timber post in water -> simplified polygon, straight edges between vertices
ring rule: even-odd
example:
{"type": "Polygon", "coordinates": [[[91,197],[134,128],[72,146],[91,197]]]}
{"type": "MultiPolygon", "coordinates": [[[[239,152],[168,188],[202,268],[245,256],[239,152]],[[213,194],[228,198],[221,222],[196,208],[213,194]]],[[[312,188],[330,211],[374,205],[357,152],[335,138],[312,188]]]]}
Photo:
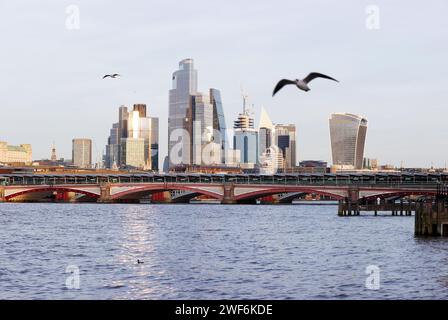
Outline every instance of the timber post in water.
{"type": "Polygon", "coordinates": [[[415,219],[415,236],[448,236],[448,187],[440,185],[438,188],[437,196],[433,199],[428,199],[417,204],[415,219]]]}
{"type": "Polygon", "coordinates": [[[338,216],[359,216],[361,212],[374,212],[375,217],[380,212],[390,212],[392,216],[411,216],[413,211],[416,212],[416,205],[415,201],[408,197],[404,200],[402,197],[397,203],[396,199],[390,199],[380,198],[372,199],[360,198],[359,193],[359,188],[351,187],[348,191],[348,196],[343,199],[339,200],[338,207],[338,216]]]}
{"type": "Polygon", "coordinates": [[[359,188],[354,187],[350,187],[348,191],[348,197],[346,197],[342,200],[339,201],[338,210],[338,215],[341,216],[345,216],[360,215],[360,209],[359,192],[359,188]]]}

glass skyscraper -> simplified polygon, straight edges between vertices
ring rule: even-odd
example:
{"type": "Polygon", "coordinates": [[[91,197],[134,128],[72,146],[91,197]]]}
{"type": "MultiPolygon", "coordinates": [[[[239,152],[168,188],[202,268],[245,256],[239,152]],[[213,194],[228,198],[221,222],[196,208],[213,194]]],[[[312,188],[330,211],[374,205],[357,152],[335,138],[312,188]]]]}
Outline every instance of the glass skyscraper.
{"type": "Polygon", "coordinates": [[[146,163],[144,146],[145,148],[145,139],[141,138],[126,138],[121,140],[121,158],[126,167],[141,168],[145,167],[146,163]]]}
{"type": "Polygon", "coordinates": [[[336,113],[331,115],[329,122],[333,165],[350,168],[361,169],[362,168],[367,127],[368,120],[363,117],[357,115],[346,113],[336,113]]]}
{"type": "Polygon", "coordinates": [[[158,171],[158,141],[159,137],[158,130],[158,118],[150,117],[147,114],[147,108],[145,104],[135,104],[132,111],[128,111],[128,107],[122,106],[119,109],[119,123],[113,124],[106,148],[105,164],[107,168],[122,167],[135,167],[158,171]]]}
{"type": "Polygon", "coordinates": [[[105,164],[106,168],[113,168],[118,166],[120,162],[119,161],[120,154],[119,132],[120,128],[119,127],[119,123],[114,123],[110,131],[110,134],[108,140],[108,144],[106,145],[106,149],[105,164]]]}
{"type": "Polygon", "coordinates": [[[197,72],[194,68],[194,63],[192,59],[184,59],[179,64],[179,69],[173,73],[172,80],[172,88],[169,92],[168,136],[168,154],[170,167],[181,164],[191,164],[191,148],[192,126],[191,101],[191,96],[197,94],[197,72]],[[180,148],[173,149],[173,148],[180,143],[180,148]]]}
{"type": "Polygon", "coordinates": [[[296,129],[295,125],[291,124],[288,125],[276,124],[274,129],[275,135],[275,143],[282,152],[284,161],[284,168],[291,168],[296,166],[296,129]]]}
{"type": "Polygon", "coordinates": [[[213,107],[210,101],[210,97],[199,93],[191,97],[191,110],[193,127],[191,131],[192,132],[191,139],[191,163],[195,165],[204,165],[202,157],[203,149],[207,144],[213,143],[213,107]]]}
{"type": "Polygon", "coordinates": [[[151,160],[151,169],[155,171],[159,171],[159,119],[157,118],[151,117],[151,139],[151,156],[150,154],[151,160]]]}
{"type": "Polygon", "coordinates": [[[225,155],[227,148],[227,138],[226,133],[227,135],[226,129],[227,130],[225,118],[221,96],[220,91],[212,88],[210,91],[210,101],[213,106],[213,128],[215,132],[219,132],[219,136],[214,136],[214,142],[220,145],[221,153],[221,163],[225,164],[225,155]]]}
{"type": "Polygon", "coordinates": [[[219,90],[213,88],[209,90],[208,95],[198,92],[197,70],[194,69],[194,64],[192,59],[184,59],[179,64],[179,69],[173,73],[173,87],[169,92],[168,147],[169,166],[172,168],[178,165],[202,165],[221,164],[225,163],[226,145],[227,141],[226,136],[226,126],[221,95],[219,90]],[[209,159],[203,159],[206,154],[209,159]]]}
{"type": "Polygon", "coordinates": [[[258,159],[259,155],[258,148],[258,132],[254,128],[254,121],[252,117],[245,110],[241,115],[240,113],[237,119],[234,123],[234,135],[233,148],[240,151],[240,158],[241,164],[245,167],[254,168],[258,163],[258,159]]]}

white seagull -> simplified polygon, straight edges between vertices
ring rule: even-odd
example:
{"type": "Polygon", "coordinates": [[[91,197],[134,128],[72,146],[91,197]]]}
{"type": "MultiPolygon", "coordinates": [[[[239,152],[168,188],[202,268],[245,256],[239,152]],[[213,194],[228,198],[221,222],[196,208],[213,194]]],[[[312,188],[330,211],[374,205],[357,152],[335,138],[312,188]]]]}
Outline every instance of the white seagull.
{"type": "Polygon", "coordinates": [[[275,88],[273,92],[273,96],[285,86],[288,85],[295,85],[301,90],[305,91],[309,91],[310,89],[308,85],[308,83],[317,78],[323,78],[339,82],[339,81],[333,78],[326,75],[320,73],[312,72],[307,77],[302,80],[297,79],[293,80],[283,79],[279,81],[275,88]]]}
{"type": "Polygon", "coordinates": [[[108,77],[113,78],[115,78],[121,75],[116,73],[114,74],[107,74],[103,76],[103,80],[104,79],[108,77]]]}

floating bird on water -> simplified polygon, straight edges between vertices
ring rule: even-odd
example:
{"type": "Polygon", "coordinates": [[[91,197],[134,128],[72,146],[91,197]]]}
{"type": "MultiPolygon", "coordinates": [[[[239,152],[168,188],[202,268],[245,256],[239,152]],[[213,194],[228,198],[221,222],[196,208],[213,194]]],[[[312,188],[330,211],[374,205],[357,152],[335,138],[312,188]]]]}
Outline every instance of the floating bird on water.
{"type": "Polygon", "coordinates": [[[108,77],[113,78],[115,78],[121,75],[116,73],[114,74],[107,74],[103,76],[103,80],[104,79],[108,77]]]}
{"type": "Polygon", "coordinates": [[[144,262],[138,259],[137,260],[137,264],[143,264],[144,262]]]}
{"type": "Polygon", "coordinates": [[[302,80],[297,79],[293,80],[283,79],[279,81],[275,88],[273,92],[273,96],[285,86],[288,85],[295,85],[301,90],[305,91],[309,91],[310,89],[308,85],[308,83],[317,78],[323,78],[339,82],[339,81],[333,78],[326,75],[320,73],[312,72],[307,77],[302,80]]]}

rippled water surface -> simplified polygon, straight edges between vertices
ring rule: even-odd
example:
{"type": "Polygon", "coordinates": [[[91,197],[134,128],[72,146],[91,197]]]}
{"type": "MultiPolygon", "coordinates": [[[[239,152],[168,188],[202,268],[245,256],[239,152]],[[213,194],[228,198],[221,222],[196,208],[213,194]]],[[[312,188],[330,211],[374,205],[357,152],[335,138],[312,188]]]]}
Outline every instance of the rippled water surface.
{"type": "Polygon", "coordinates": [[[414,238],[414,217],[367,216],[339,218],[335,206],[282,206],[154,205],[38,204],[5,204],[0,204],[0,299],[389,299],[393,298],[448,299],[448,241],[442,239],[414,238]],[[369,264],[380,267],[380,289],[376,291],[366,289],[366,268],[369,264]],[[66,289],[66,268],[70,265],[78,266],[80,271],[80,289],[66,289]],[[143,260],[144,264],[137,264],[137,259],[143,260]]]}

